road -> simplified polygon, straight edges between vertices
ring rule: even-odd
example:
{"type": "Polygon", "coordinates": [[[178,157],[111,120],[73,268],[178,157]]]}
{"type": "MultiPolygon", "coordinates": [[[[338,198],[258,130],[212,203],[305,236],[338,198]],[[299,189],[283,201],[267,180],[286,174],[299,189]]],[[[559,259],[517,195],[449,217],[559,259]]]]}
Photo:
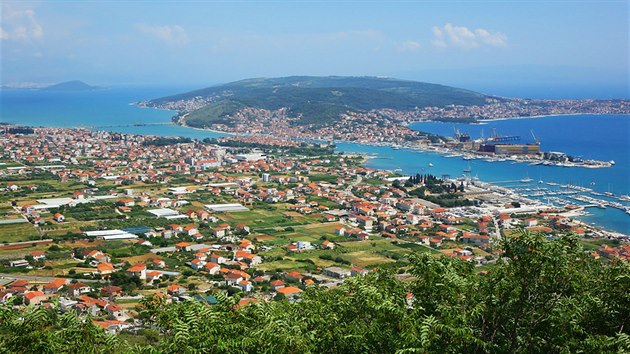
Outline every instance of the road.
{"type": "Polygon", "coordinates": [[[495,216],[493,216],[492,219],[495,226],[495,236],[497,240],[500,240],[502,236],[501,237],[501,233],[499,225],[497,220],[495,216]]]}
{"type": "MultiPolygon", "coordinates": [[[[50,282],[54,280],[59,278],[55,277],[37,276],[31,276],[19,274],[10,274],[0,273],[0,278],[17,280],[20,279],[37,282],[50,282]]],[[[76,279],[81,282],[90,283],[96,282],[99,280],[87,279],[76,279]]],[[[71,279],[70,277],[66,279],[71,279]]]]}
{"type": "Polygon", "coordinates": [[[345,188],[344,192],[348,195],[352,194],[351,193],[352,188],[362,182],[362,175],[357,175],[357,179],[345,188]]]}

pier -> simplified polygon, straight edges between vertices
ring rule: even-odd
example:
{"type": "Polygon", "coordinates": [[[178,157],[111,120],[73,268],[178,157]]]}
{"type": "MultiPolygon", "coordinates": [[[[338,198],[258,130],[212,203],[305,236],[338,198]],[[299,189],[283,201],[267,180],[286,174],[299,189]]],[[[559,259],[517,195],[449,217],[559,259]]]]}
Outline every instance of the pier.
{"type": "Polygon", "coordinates": [[[175,125],[171,122],[165,122],[161,123],[146,123],[124,124],[115,125],[97,126],[87,126],[81,128],[92,129],[115,128],[124,127],[130,127],[151,126],[164,126],[175,125]]]}

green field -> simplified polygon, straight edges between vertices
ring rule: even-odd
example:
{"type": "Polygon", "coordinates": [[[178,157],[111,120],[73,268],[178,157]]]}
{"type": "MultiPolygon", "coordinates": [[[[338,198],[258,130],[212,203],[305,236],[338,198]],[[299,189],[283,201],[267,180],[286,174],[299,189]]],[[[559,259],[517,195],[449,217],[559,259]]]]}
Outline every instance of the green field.
{"type": "Polygon", "coordinates": [[[19,224],[0,225],[0,243],[7,243],[24,241],[28,241],[37,238],[39,238],[39,234],[33,225],[29,223],[21,223],[19,224]]]}

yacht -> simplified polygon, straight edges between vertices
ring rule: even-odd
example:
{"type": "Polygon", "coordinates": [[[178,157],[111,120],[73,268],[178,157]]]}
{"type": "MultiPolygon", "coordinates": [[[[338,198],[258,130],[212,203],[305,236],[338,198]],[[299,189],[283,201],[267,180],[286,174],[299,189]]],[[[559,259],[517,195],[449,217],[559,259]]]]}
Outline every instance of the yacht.
{"type": "Polygon", "coordinates": [[[464,170],[463,168],[463,172],[468,173],[470,173],[472,170],[470,164],[470,162],[467,167],[464,170]]]}
{"type": "Polygon", "coordinates": [[[528,183],[533,181],[533,179],[529,177],[528,173],[527,176],[519,181],[523,183],[528,183]]]}
{"type": "Polygon", "coordinates": [[[430,161],[428,165],[429,167],[433,167],[434,166],[430,161]]]}

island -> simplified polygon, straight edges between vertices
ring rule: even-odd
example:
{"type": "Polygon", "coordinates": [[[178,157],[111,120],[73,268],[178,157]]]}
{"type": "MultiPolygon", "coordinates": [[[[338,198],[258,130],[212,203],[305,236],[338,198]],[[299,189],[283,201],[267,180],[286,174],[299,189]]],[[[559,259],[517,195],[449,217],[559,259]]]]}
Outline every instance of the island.
{"type": "Polygon", "coordinates": [[[82,81],[78,80],[74,80],[55,84],[44,87],[42,90],[53,91],[90,91],[99,89],[99,87],[90,85],[82,81]]]}

